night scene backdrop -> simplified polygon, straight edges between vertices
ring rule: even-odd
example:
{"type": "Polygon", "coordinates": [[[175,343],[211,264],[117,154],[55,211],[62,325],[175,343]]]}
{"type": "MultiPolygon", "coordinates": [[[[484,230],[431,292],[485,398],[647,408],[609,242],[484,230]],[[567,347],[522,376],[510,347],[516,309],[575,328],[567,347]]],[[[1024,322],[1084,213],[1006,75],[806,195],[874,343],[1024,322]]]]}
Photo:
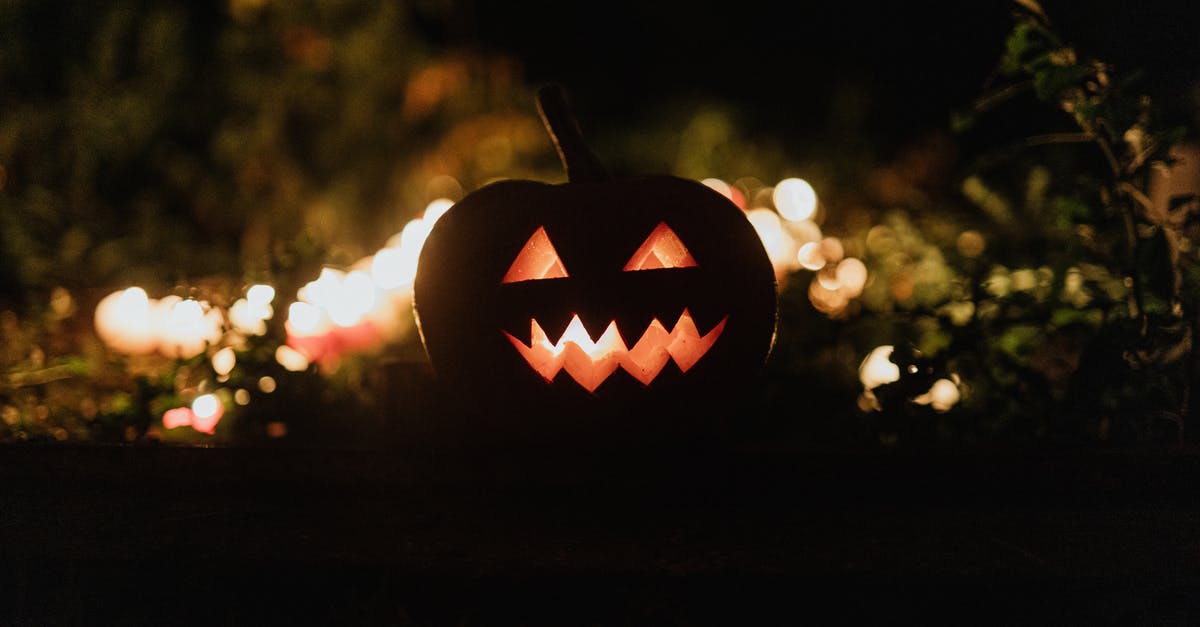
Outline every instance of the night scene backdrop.
{"type": "MultiPolygon", "coordinates": [[[[17,612],[86,623],[84,578],[108,552],[99,540],[66,549],[28,521],[64,519],[40,488],[88,474],[93,463],[104,477],[127,477],[110,459],[32,471],[41,455],[140,450],[143,471],[187,476],[189,467],[235,482],[239,474],[199,451],[304,485],[306,450],[335,456],[326,481],[353,482],[363,476],[420,484],[419,469],[381,470],[379,459],[417,449],[426,461],[497,442],[509,425],[534,459],[564,443],[528,437],[536,410],[482,398],[473,413],[457,407],[462,391],[446,387],[430,367],[412,311],[417,259],[435,223],[468,195],[491,183],[517,178],[561,184],[567,179],[537,110],[539,87],[560,83],[567,92],[587,144],[616,178],[667,173],[713,189],[744,214],[777,279],[778,324],[771,357],[692,427],[671,423],[675,434],[753,461],[789,465],[817,453],[825,478],[880,454],[1146,454],[1191,469],[1191,476],[1160,469],[1155,485],[1170,494],[1194,475],[1199,415],[1194,396],[1200,330],[1200,9],[1192,2],[0,2],[0,437],[16,475],[32,485],[9,501],[31,551],[8,550],[19,559],[17,612]],[[70,575],[66,605],[40,606],[32,589],[70,575]],[[69,557],[48,570],[33,565],[45,551],[69,557]]],[[[383,588],[330,601],[330,620],[399,622],[383,588]]],[[[685,624],[700,610],[663,609],[643,596],[645,580],[584,580],[626,592],[630,613],[685,624]]],[[[440,609],[452,606],[459,581],[424,584],[419,572],[454,570],[429,543],[403,581],[409,588],[427,586],[440,609]]],[[[708,545],[692,536],[682,544],[678,572],[764,572],[762,561],[687,562],[688,550],[708,545]]],[[[1129,536],[1179,538],[1195,510],[1156,526],[1124,519],[1129,536]]],[[[605,430],[606,445],[643,451],[649,440],[628,424],[605,430]]],[[[622,573],[646,554],[625,561],[565,557],[567,567],[622,573]]],[[[547,562],[523,562],[517,539],[487,546],[540,575],[556,572],[547,562]]],[[[524,584],[506,578],[475,617],[513,609],[499,600],[524,584]]],[[[857,467],[842,479],[876,497],[887,493],[857,467]]],[[[1116,560],[1112,573],[1158,556],[1159,544],[1116,560]]],[[[924,461],[897,474],[925,481],[938,475],[924,461]]],[[[1079,555],[1025,555],[1081,569],[1079,555]]],[[[603,324],[554,350],[600,341],[603,324]]],[[[1087,471],[1060,473],[1054,499],[1087,471]]],[[[318,516],[317,533],[356,533],[318,516]]],[[[1019,485],[1037,481],[1037,472],[1011,464],[1019,485]]],[[[814,480],[805,485],[840,503],[843,494],[814,480]]],[[[852,568],[830,557],[805,573],[852,568]]],[[[685,606],[700,596],[680,587],[667,595],[685,606]]],[[[1001,536],[1020,525],[1011,519],[983,526],[1001,536]]],[[[557,610],[591,598],[572,587],[557,610]]],[[[1109,588],[1074,588],[1077,599],[1091,600],[1109,588]]],[[[902,557],[868,572],[904,572],[902,557]]],[[[894,603],[906,594],[870,579],[894,603]]],[[[897,523],[902,530],[926,525],[920,514],[897,523]]],[[[144,575],[128,569],[122,585],[138,587],[144,575]]],[[[134,563],[162,567],[148,548],[134,563]]],[[[960,490],[984,471],[969,464],[960,490]]],[[[1120,588],[1133,605],[1148,590],[1120,588]]],[[[855,543],[821,527],[836,547],[855,543]]],[[[324,571],[297,586],[326,586],[324,571]]],[[[599,625],[616,615],[581,611],[599,625]]],[[[1140,470],[1122,475],[1135,493],[1140,470]]],[[[571,365],[554,380],[580,393],[567,378],[571,365]]],[[[225,536],[247,558],[246,541],[225,536]]],[[[99,506],[76,493],[77,508],[99,506]]],[[[717,589],[740,579],[705,580],[717,589]]]]}
{"type": "Polygon", "coordinates": [[[4,343],[3,440],[363,443],[403,435],[405,418],[436,406],[409,302],[417,256],[431,224],[453,203],[486,183],[505,178],[564,180],[533,103],[535,87],[557,81],[569,90],[588,142],[616,176],[664,172],[706,183],[740,206],[763,240],[779,279],[779,327],[772,358],[732,420],[746,437],[787,438],[821,447],[990,445],[1002,443],[1137,444],[1182,441],[1189,407],[1196,272],[1190,241],[1194,204],[1197,47],[1186,44],[1194,11],[1183,4],[1052,6],[997,2],[948,7],[938,3],[780,7],[754,2],[721,8],[670,3],[614,5],[446,3],[85,3],[66,13],[34,2],[4,7],[3,254],[4,343]]]}

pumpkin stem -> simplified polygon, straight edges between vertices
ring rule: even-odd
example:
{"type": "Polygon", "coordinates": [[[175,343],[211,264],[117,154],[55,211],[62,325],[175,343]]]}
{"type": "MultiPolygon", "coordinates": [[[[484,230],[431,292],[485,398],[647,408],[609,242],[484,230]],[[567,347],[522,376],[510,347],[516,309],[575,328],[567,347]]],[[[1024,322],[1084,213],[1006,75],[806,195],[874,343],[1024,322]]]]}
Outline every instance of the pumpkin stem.
{"type": "Polygon", "coordinates": [[[605,168],[587,146],[584,140],[577,120],[570,106],[565,89],[559,84],[549,84],[539,89],[537,96],[537,103],[540,116],[556,148],[570,182],[595,182],[604,181],[610,178],[605,168]]]}

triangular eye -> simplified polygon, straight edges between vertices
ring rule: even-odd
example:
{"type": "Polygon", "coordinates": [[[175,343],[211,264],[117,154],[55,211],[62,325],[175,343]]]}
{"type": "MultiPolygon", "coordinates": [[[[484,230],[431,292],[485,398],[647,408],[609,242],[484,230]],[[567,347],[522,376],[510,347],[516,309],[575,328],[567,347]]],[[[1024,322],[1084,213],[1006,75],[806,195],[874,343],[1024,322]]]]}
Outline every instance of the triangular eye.
{"type": "Polygon", "coordinates": [[[512,264],[503,278],[501,283],[510,283],[545,279],[564,278],[568,276],[564,266],[561,261],[544,228],[540,226],[530,238],[514,260],[512,264]]]}
{"type": "Polygon", "coordinates": [[[633,255],[624,267],[624,271],[636,271],[657,269],[694,267],[698,265],[684,244],[671,228],[664,222],[660,222],[644,242],[633,255]]]}

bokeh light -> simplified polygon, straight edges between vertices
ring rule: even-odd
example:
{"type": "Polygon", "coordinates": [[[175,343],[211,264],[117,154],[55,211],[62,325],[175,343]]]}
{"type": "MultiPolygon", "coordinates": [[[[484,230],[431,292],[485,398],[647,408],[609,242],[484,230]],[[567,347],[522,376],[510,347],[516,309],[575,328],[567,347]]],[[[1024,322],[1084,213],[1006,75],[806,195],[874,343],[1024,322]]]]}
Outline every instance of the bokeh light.
{"type": "Polygon", "coordinates": [[[773,193],[773,202],[779,214],[788,220],[797,222],[807,220],[815,214],[817,206],[817,197],[815,191],[807,181],[797,178],[790,178],[780,181],[775,187],[773,193]]]}

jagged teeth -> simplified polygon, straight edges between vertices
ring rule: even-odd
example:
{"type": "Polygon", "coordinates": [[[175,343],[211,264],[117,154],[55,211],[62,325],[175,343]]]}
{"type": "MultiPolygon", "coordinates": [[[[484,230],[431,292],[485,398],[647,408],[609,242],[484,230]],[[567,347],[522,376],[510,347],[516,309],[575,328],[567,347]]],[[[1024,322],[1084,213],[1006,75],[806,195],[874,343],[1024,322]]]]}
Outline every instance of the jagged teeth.
{"type": "Polygon", "coordinates": [[[615,321],[609,323],[597,339],[593,339],[578,316],[574,316],[556,342],[551,341],[536,319],[531,319],[530,341],[527,345],[506,331],[505,335],[531,366],[547,381],[552,381],[562,369],[591,393],[620,367],[647,386],[661,371],[671,359],[685,373],[709,350],[723,331],[728,317],[724,317],[705,335],[701,336],[689,311],[685,309],[669,331],[656,317],[652,320],[633,347],[629,348],[622,337],[615,321]]]}

